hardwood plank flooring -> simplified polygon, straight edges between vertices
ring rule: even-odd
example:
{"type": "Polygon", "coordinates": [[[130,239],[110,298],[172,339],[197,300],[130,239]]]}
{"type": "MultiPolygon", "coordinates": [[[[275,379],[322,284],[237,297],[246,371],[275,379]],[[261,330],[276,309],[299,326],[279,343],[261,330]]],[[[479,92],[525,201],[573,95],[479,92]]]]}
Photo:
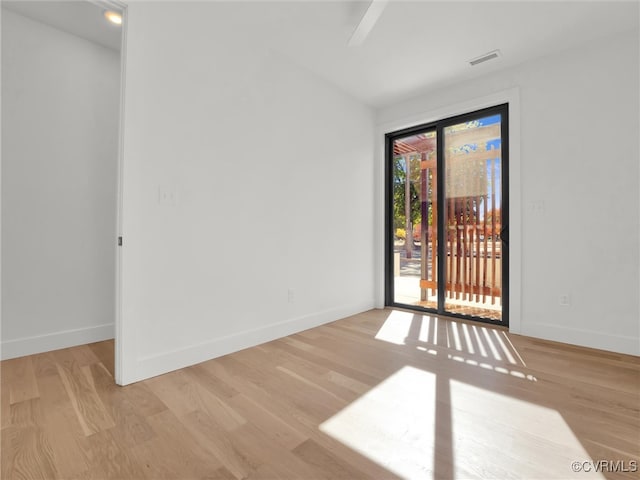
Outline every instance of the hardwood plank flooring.
{"type": "Polygon", "coordinates": [[[0,362],[1,479],[308,479],[599,478],[640,478],[640,358],[513,335],[499,327],[388,309],[371,311],[122,388],[113,381],[113,340],[0,362]],[[571,462],[578,462],[582,472],[573,472],[571,462]]]}

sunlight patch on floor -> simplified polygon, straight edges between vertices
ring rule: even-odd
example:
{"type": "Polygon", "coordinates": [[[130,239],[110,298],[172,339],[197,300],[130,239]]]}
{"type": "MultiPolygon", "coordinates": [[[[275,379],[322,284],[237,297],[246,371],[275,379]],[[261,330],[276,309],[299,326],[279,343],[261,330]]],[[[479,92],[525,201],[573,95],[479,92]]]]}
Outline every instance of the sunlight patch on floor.
{"type": "Polygon", "coordinates": [[[431,347],[440,347],[460,352],[465,355],[485,358],[491,362],[495,361],[523,367],[527,365],[524,361],[510,340],[506,332],[480,325],[474,325],[433,316],[392,310],[376,334],[375,339],[399,345],[412,345],[421,350],[435,351],[431,347]]]}
{"type": "Polygon", "coordinates": [[[404,478],[433,478],[433,455],[435,420],[435,375],[416,368],[405,366],[394,374],[341,411],[320,425],[320,430],[392,472],[404,478]]]}
{"type": "MultiPolygon", "coordinates": [[[[473,476],[481,476],[491,471],[493,477],[507,478],[520,471],[537,472],[536,478],[569,478],[577,475],[570,469],[573,461],[590,462],[591,458],[560,414],[555,410],[451,379],[450,386],[454,454],[458,462],[456,468],[473,476]]],[[[580,472],[580,478],[604,478],[601,474],[594,472],[580,472]]]]}
{"type": "MultiPolygon", "coordinates": [[[[393,473],[403,478],[512,478],[522,471],[529,478],[573,478],[572,462],[587,462],[592,460],[561,415],[553,409],[446,377],[438,377],[433,373],[409,366],[405,366],[319,426],[321,431],[393,473]]],[[[604,478],[600,473],[580,471],[580,478],[604,478]]]]}
{"type": "Polygon", "coordinates": [[[375,339],[384,341],[400,345],[404,345],[410,329],[412,320],[414,318],[415,314],[394,310],[389,315],[380,329],[376,334],[375,339]]]}
{"type": "Polygon", "coordinates": [[[521,371],[503,367],[498,365],[493,365],[486,362],[480,362],[472,358],[465,358],[464,356],[447,354],[446,358],[457,362],[464,363],[470,366],[482,368],[486,370],[491,370],[497,373],[505,374],[530,381],[537,382],[537,378],[534,375],[525,373],[521,371]]]}

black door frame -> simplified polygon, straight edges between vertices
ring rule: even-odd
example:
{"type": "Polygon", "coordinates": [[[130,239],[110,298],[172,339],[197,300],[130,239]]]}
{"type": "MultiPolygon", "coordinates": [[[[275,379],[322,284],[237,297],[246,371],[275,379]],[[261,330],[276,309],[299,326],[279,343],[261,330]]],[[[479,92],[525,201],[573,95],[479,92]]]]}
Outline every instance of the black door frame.
{"type": "MultiPolygon", "coordinates": [[[[404,308],[421,312],[432,313],[504,326],[509,326],[509,253],[508,242],[509,208],[509,107],[509,103],[494,106],[403,129],[385,134],[385,259],[384,263],[385,287],[385,306],[404,308]],[[501,114],[501,223],[503,227],[501,234],[502,247],[501,251],[502,299],[502,319],[498,321],[482,317],[466,315],[444,311],[445,289],[438,287],[438,305],[436,309],[398,303],[394,301],[394,281],[393,272],[394,266],[393,197],[393,144],[395,140],[430,130],[436,130],[437,146],[437,203],[440,209],[445,205],[444,190],[445,183],[444,166],[444,152],[443,131],[446,127],[494,114],[501,114]]],[[[445,238],[444,217],[439,210],[437,228],[438,258],[444,258],[445,238]]],[[[437,281],[445,277],[446,265],[444,261],[437,261],[437,281]]]]}

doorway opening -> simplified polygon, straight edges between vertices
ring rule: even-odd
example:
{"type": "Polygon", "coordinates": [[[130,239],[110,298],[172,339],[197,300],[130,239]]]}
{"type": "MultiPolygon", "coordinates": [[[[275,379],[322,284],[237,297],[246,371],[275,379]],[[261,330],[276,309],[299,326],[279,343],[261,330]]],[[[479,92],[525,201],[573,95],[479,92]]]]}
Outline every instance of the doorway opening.
{"type": "Polygon", "coordinates": [[[386,244],[385,301],[388,305],[508,325],[508,103],[386,134],[386,244]]]}
{"type": "Polygon", "coordinates": [[[60,1],[36,2],[2,1],[2,169],[2,270],[3,326],[2,359],[11,359],[83,345],[94,363],[103,363],[110,373],[114,373],[114,343],[119,285],[117,237],[120,233],[119,221],[124,32],[122,23],[126,5],[118,0],[89,0],[76,2],[60,1]]]}

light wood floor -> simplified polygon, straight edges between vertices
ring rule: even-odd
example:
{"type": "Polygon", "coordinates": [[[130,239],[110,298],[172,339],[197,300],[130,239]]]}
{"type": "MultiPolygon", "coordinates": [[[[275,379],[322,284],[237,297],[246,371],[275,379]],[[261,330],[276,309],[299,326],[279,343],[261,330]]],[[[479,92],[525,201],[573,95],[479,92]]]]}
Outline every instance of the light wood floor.
{"type": "Polygon", "coordinates": [[[372,311],[126,387],[113,385],[113,342],[104,342],[1,362],[2,479],[198,479],[285,478],[299,479],[468,478],[640,478],[637,472],[572,473],[571,463],[605,460],[622,462],[607,468],[633,470],[633,461],[640,462],[640,358],[519,337],[489,326],[389,310],[372,311]]]}

